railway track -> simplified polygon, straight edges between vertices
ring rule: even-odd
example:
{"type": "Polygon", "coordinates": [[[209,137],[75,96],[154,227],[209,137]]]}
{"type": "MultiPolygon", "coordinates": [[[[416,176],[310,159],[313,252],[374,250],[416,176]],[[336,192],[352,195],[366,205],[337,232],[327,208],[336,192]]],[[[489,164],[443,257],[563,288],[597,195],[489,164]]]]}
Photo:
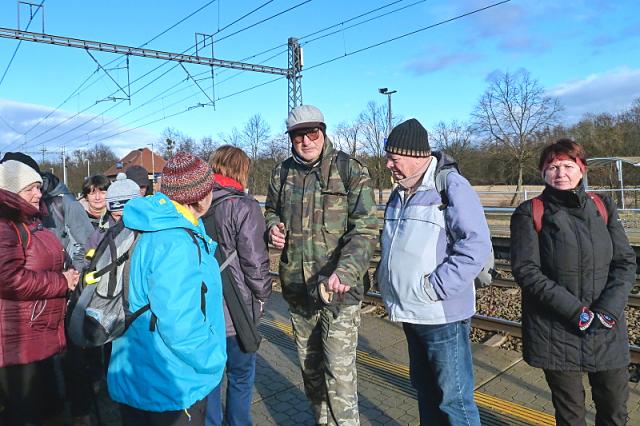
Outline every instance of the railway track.
{"type": "MultiPolygon", "coordinates": [[[[476,314],[472,319],[472,327],[484,330],[488,332],[499,333],[517,338],[522,338],[522,330],[519,322],[476,314]]],[[[365,298],[366,302],[379,306],[384,307],[381,296],[378,291],[369,291],[365,298]]],[[[635,364],[640,364],[640,346],[630,345],[630,354],[631,362],[635,364]]],[[[492,285],[507,287],[517,287],[516,283],[512,280],[494,280],[492,285]]],[[[634,303],[640,303],[640,297],[637,295],[630,295],[630,305],[638,307],[640,305],[631,305],[632,299],[634,303]]],[[[278,280],[278,272],[270,272],[271,276],[278,280]]]]}
{"type": "MultiPolygon", "coordinates": [[[[521,323],[500,318],[491,317],[477,314],[472,317],[472,327],[495,333],[499,333],[518,338],[522,338],[522,330],[521,323]]],[[[640,346],[630,345],[630,355],[631,363],[638,364],[640,363],[640,346]]],[[[373,303],[379,306],[383,306],[382,300],[380,294],[376,292],[369,292],[366,299],[369,303],[373,303]]]]}

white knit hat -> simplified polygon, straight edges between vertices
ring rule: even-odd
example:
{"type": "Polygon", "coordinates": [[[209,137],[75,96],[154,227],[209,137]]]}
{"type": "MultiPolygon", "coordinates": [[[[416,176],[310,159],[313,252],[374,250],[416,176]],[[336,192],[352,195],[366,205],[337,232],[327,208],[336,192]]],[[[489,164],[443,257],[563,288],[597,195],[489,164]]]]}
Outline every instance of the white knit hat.
{"type": "Polygon", "coordinates": [[[19,161],[11,160],[0,163],[0,188],[14,193],[18,193],[31,184],[37,182],[41,184],[43,183],[41,176],[33,169],[29,166],[19,161]]]}
{"type": "Polygon", "coordinates": [[[111,212],[123,210],[125,203],[134,198],[140,197],[140,188],[134,181],[126,177],[125,173],[118,173],[116,179],[109,187],[106,194],[107,210],[111,212]]]}

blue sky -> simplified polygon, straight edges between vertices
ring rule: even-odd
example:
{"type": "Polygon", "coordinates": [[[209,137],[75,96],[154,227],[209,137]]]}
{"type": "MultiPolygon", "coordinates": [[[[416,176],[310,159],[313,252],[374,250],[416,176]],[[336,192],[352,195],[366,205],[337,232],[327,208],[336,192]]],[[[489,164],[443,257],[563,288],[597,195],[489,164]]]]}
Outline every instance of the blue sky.
{"type": "MultiPolygon", "coordinates": [[[[616,112],[627,108],[640,93],[640,3],[636,0],[513,1],[358,53],[350,53],[495,3],[489,0],[408,0],[342,1],[324,0],[222,1],[192,0],[179,2],[164,0],[91,2],[71,0],[45,0],[45,33],[139,47],[199,8],[203,9],[144,47],[180,53],[194,46],[194,32],[215,34],[214,57],[287,68],[286,42],[289,37],[299,37],[304,47],[303,101],[322,108],[330,131],[340,122],[354,120],[370,100],[386,102],[376,90],[382,86],[399,92],[393,95],[393,112],[405,118],[416,117],[429,129],[439,121],[466,120],[487,85],[487,76],[496,71],[529,70],[550,95],[557,96],[564,108],[562,120],[570,124],[586,113],[616,112]],[[331,30],[305,38],[309,34],[345,21],[331,30]],[[232,34],[278,13],[282,14],[238,33],[232,34]],[[347,20],[380,7],[379,11],[352,21],[347,20]],[[258,10],[231,26],[236,19],[261,6],[258,10]],[[386,12],[385,17],[358,24],[386,12]],[[333,62],[316,66],[335,57],[333,62]]],[[[209,101],[178,64],[137,57],[130,58],[131,102],[105,99],[119,89],[84,50],[22,42],[8,71],[7,67],[19,41],[0,38],[0,78],[7,71],[0,85],[0,151],[21,149],[25,151],[89,148],[99,141],[113,147],[120,154],[159,140],[162,130],[170,126],[196,138],[230,132],[233,127],[242,128],[249,117],[258,112],[270,124],[272,133],[283,131],[287,110],[287,81],[270,75],[215,69],[215,107],[197,107],[209,101]],[[262,87],[235,94],[266,82],[262,87]],[[141,77],[162,64],[158,70],[141,77]]],[[[104,68],[115,68],[109,74],[124,88],[128,77],[119,56],[101,52],[91,52],[104,68]]],[[[0,27],[17,29],[17,1],[0,0],[0,27]]],[[[185,64],[190,76],[200,75],[199,84],[212,96],[209,68],[185,64]]],[[[42,31],[41,13],[32,20],[30,31],[42,31]]],[[[21,6],[20,30],[28,24],[28,8],[21,6]]],[[[211,55],[209,46],[202,55],[211,55]]]]}

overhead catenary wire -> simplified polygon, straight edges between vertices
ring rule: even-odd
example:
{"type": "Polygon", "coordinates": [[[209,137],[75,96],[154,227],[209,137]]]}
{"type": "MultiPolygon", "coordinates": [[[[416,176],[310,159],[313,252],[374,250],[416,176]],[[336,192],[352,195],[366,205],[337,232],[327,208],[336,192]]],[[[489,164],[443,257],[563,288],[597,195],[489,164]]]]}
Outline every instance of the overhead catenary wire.
{"type": "Polygon", "coordinates": [[[305,71],[309,71],[328,64],[337,60],[381,46],[418,33],[424,31],[437,27],[450,22],[490,9],[510,2],[512,0],[504,0],[481,8],[444,20],[438,22],[400,35],[347,53],[322,62],[306,68],[305,71]]]}
{"type": "MultiPolygon", "coordinates": [[[[306,68],[305,71],[309,71],[339,60],[392,42],[443,25],[475,14],[510,2],[512,0],[503,0],[447,19],[417,29],[382,41],[356,50],[319,63],[306,68]]],[[[170,115],[165,118],[161,118],[137,127],[120,131],[118,133],[100,138],[95,143],[135,130],[139,129],[148,125],[156,123],[168,118],[183,114],[191,110],[187,109],[174,114],[170,115]]],[[[285,78],[283,77],[278,77],[270,80],[222,97],[216,98],[216,102],[244,93],[285,78]]]]}
{"type": "MultiPolygon", "coordinates": [[[[347,23],[392,6],[406,0],[396,0],[376,8],[375,8],[335,24],[326,27],[303,36],[299,39],[301,40],[347,23]]],[[[397,12],[420,3],[422,3],[427,0],[422,0],[405,6],[367,20],[352,26],[350,28],[397,12]]],[[[287,43],[283,43],[245,58],[239,60],[243,62],[261,55],[270,52],[279,48],[286,47],[287,43]]],[[[236,77],[244,73],[246,71],[239,71],[227,78],[216,83],[219,85],[236,77]]],[[[264,63],[286,52],[286,49],[284,52],[280,52],[268,58],[260,63],[264,63]]],[[[133,112],[141,107],[141,105],[118,117],[121,117],[133,112]]],[[[225,69],[215,73],[219,75],[229,70],[225,69]]],[[[266,4],[266,3],[251,11],[253,12],[266,4]]],[[[309,41],[311,42],[325,37],[325,36],[309,41]]],[[[72,141],[79,138],[80,136],[77,137],[70,140],[72,141]]],[[[115,120],[113,120],[104,124],[109,124],[115,120]]],[[[241,18],[233,22],[238,22],[241,18]]],[[[242,16],[245,17],[249,15],[247,14],[242,16]]],[[[287,11],[292,10],[290,7],[287,11]]],[[[222,29],[228,28],[227,26],[222,29]]],[[[105,125],[98,127],[100,128],[105,125]]]]}
{"type": "MultiPolygon", "coordinates": [[[[10,59],[0,80],[0,86],[1,86],[9,70],[18,51],[21,45],[22,41],[19,41],[10,59]]],[[[30,17],[29,21],[26,26],[25,30],[28,31],[33,19],[42,8],[46,0],[42,0],[36,9],[35,13],[30,17]]]]}
{"type": "MultiPolygon", "coordinates": [[[[214,3],[219,0],[211,0],[175,23],[165,29],[138,47],[142,48],[148,45],[176,27],[214,3]]],[[[98,68],[63,101],[53,110],[49,112],[46,116],[41,119],[33,126],[21,135],[25,136],[49,117],[59,110],[64,105],[75,95],[79,93],[86,82],[98,72],[100,68],[98,68]]],[[[120,58],[115,58],[103,66],[106,67],[120,60],[119,65],[125,62],[120,58]]],[[[5,149],[11,145],[20,137],[20,134],[17,138],[11,141],[6,145],[5,149]]],[[[91,87],[91,86],[101,79],[100,78],[86,88],[91,87]]],[[[94,103],[91,107],[95,106],[98,103],[94,103]]],[[[108,96],[112,96],[115,92],[108,96]]]]}
{"type": "MultiPolygon", "coordinates": [[[[52,127],[31,138],[29,145],[33,145],[34,140],[75,118],[97,105],[98,101],[52,127]]],[[[285,13],[313,0],[307,0],[298,4],[288,8],[260,21],[246,27],[228,36],[224,37],[225,39],[256,26],[284,13],[285,13]]],[[[55,137],[48,139],[44,142],[38,142],[40,146],[44,145],[45,143],[59,138],[94,120],[92,119],[87,120],[74,128],[57,135],[55,137]]],[[[157,70],[168,63],[164,62],[142,76],[132,81],[131,84],[136,82],[157,70]]],[[[261,5],[241,17],[242,20],[261,8],[261,5]]],[[[115,105],[99,114],[103,114],[112,109],[122,102],[122,100],[118,100],[115,105]]],[[[182,53],[185,53],[195,48],[196,44],[183,51],[182,53]]],[[[109,98],[118,92],[118,89],[106,97],[109,98]]],[[[158,81],[159,78],[155,78],[151,83],[158,81]]],[[[240,19],[236,19],[234,23],[239,22],[240,19]]],[[[273,0],[268,0],[265,4],[269,3],[273,0]]],[[[172,69],[178,66],[176,64],[172,69]]],[[[148,83],[145,87],[149,86],[148,83]]]]}

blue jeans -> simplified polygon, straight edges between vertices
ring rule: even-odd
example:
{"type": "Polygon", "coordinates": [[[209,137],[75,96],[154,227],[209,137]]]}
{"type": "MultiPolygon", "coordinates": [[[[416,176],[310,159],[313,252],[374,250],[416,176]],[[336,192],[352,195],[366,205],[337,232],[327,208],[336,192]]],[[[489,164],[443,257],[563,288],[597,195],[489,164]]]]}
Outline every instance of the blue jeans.
{"type": "Polygon", "coordinates": [[[470,329],[470,319],[447,324],[433,325],[402,323],[407,340],[410,359],[410,376],[413,387],[417,390],[421,425],[469,425],[480,426],[479,412],[474,400],[474,387],[473,364],[469,337],[470,329]]]}
{"type": "MultiPolygon", "coordinates": [[[[255,376],[256,353],[246,353],[241,350],[236,336],[229,336],[227,340],[227,361],[226,368],[227,384],[225,418],[229,426],[253,425],[251,413],[252,395],[255,376]]],[[[207,396],[206,426],[222,425],[223,415],[221,397],[222,382],[207,396]]]]}

